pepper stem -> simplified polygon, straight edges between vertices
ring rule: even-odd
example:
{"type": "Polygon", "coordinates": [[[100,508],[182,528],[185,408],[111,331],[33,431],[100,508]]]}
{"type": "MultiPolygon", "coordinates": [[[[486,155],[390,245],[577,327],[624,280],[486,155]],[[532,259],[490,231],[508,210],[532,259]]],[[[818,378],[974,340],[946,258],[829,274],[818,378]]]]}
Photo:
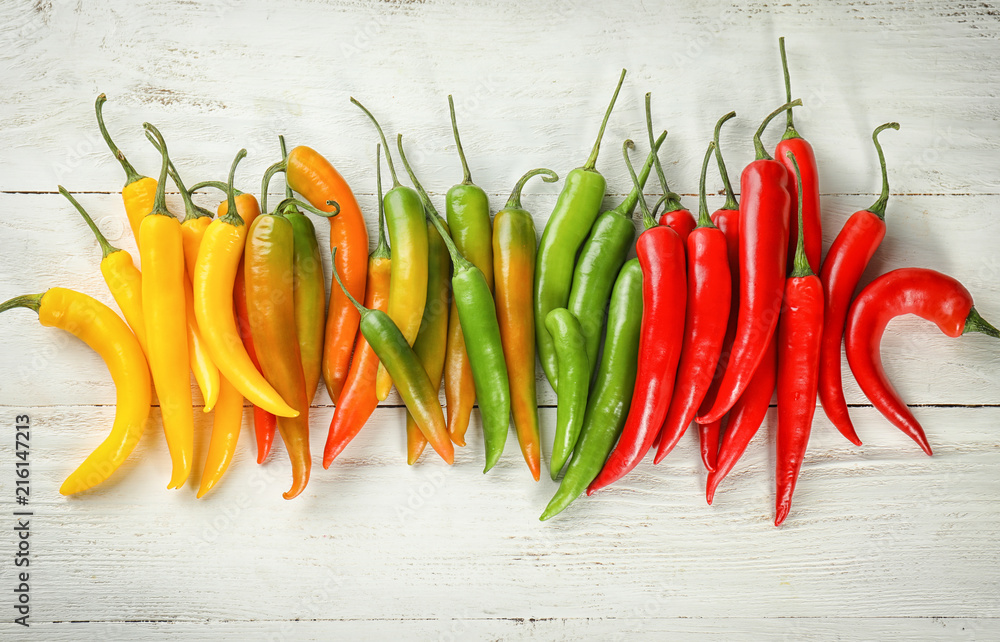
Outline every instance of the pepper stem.
{"type": "Polygon", "coordinates": [[[802,209],[803,209],[803,194],[800,169],[797,160],[792,152],[788,151],[785,156],[792,161],[796,177],[798,210],[798,233],[792,273],[790,277],[806,277],[814,274],[809,263],[807,256],[804,249],[804,229],[802,209]]]}
{"type": "Polygon", "coordinates": [[[90,216],[79,203],[63,186],[59,185],[58,190],[61,194],[69,200],[81,215],[94,234],[102,250],[102,260],[111,254],[121,250],[110,244],[90,216]]]}
{"type": "Polygon", "coordinates": [[[453,97],[449,93],[448,98],[452,129],[463,169],[464,176],[461,184],[466,185],[472,185],[473,183],[464,150],[461,142],[457,123],[453,97]]]}
{"type": "MultiPolygon", "coordinates": [[[[185,217],[182,222],[187,222],[201,217],[213,218],[214,214],[210,211],[194,204],[190,197],[190,192],[186,189],[172,160],[168,160],[168,172],[171,178],[180,191],[185,208],[185,217]]],[[[155,141],[151,140],[155,148],[159,151],[159,146],[155,141]]]]}
{"type": "Polygon", "coordinates": [[[266,169],[261,181],[261,210],[263,213],[267,213],[267,199],[269,184],[274,174],[287,171],[286,162],[283,158],[266,169]]]}
{"type": "Polygon", "coordinates": [[[110,137],[103,118],[103,105],[107,100],[106,95],[102,92],[96,99],[95,108],[97,119],[101,134],[110,149],[123,168],[126,174],[125,187],[146,177],[138,173],[110,137]]]}
{"type": "Polygon", "coordinates": [[[663,132],[657,140],[653,142],[653,146],[639,174],[640,189],[632,188],[626,197],[613,211],[618,213],[627,218],[631,218],[639,198],[641,198],[641,189],[645,184],[654,163],[657,158],[658,149],[666,138],[666,132],[663,132]]]}
{"type": "MultiPolygon", "coordinates": [[[[963,332],[963,334],[969,332],[979,332],[995,338],[1000,338],[1000,331],[995,327],[984,319],[978,312],[975,307],[972,307],[967,317],[963,332]]],[[[0,306],[0,312],[4,308],[0,306]]]]}
{"type": "MultiPolygon", "coordinates": [[[[784,81],[786,96],[786,102],[792,102],[791,94],[790,79],[788,68],[785,48],[784,37],[779,37],[779,45],[784,81]]],[[[794,128],[792,111],[790,108],[787,112],[786,130],[782,137],[782,141],[801,137],[794,128]]]]}
{"type": "MultiPolygon", "coordinates": [[[[657,151],[654,155],[654,161],[658,177],[663,193],[662,203],[666,205],[665,212],[669,212],[684,209],[679,195],[669,189],[661,163],[657,151]]],[[[648,91],[645,96],[645,108],[647,131],[650,147],[658,150],[659,146],[654,144],[651,111],[651,95],[648,91]]]]}
{"type": "Polygon", "coordinates": [[[708,146],[704,158],[700,176],[699,189],[699,215],[697,227],[715,228],[715,226],[712,222],[708,212],[706,192],[706,181],[707,167],[715,149],[716,145],[714,141],[711,141],[708,146]]]}
{"type": "Polygon", "coordinates": [[[294,197],[289,197],[282,200],[276,207],[273,214],[282,217],[287,209],[302,209],[325,218],[331,218],[337,216],[340,212],[340,205],[335,201],[327,199],[326,204],[335,208],[335,211],[331,212],[322,211],[315,207],[294,197]]]}
{"type": "Polygon", "coordinates": [[[650,213],[647,203],[641,194],[641,190],[637,176],[630,160],[628,150],[635,147],[634,142],[630,139],[626,139],[622,145],[623,156],[631,178],[633,183],[633,187],[640,190],[640,194],[638,200],[642,214],[644,227],[647,230],[651,228],[656,227],[657,223],[650,213]]]}
{"type": "Polygon", "coordinates": [[[393,189],[401,185],[398,180],[389,149],[383,130],[378,122],[369,110],[353,97],[349,100],[361,109],[369,118],[375,126],[382,142],[383,147],[386,149],[386,155],[387,161],[393,181],[393,189]]]}
{"type": "Polygon", "coordinates": [[[529,171],[522,176],[517,182],[514,187],[505,207],[505,209],[523,209],[521,203],[521,196],[522,188],[529,179],[539,174],[543,174],[543,181],[549,183],[558,181],[558,176],[554,171],[543,168],[538,168],[529,171]]]}
{"type": "Polygon", "coordinates": [[[226,189],[227,203],[227,213],[223,220],[235,226],[244,225],[244,220],[238,213],[235,202],[235,191],[233,187],[236,168],[239,163],[247,154],[247,150],[244,148],[238,151],[231,165],[226,189]]]}
{"type": "MultiPolygon", "coordinates": [[[[279,134],[279,143],[282,160],[285,162],[287,169],[287,161],[288,155],[284,136],[279,134]]],[[[286,175],[285,192],[286,199],[292,198],[293,192],[287,180],[287,176],[286,175]]]]}
{"type": "Polygon", "coordinates": [[[878,139],[878,134],[888,128],[899,130],[900,126],[898,122],[890,122],[879,126],[873,131],[872,138],[878,154],[882,179],[882,188],[880,196],[876,201],[868,210],[880,218],[884,220],[885,212],[889,196],[889,190],[885,157],[880,143],[878,139]]]}
{"type": "Polygon", "coordinates": [[[339,274],[336,264],[335,259],[338,247],[334,246],[331,253],[331,258],[333,266],[333,274],[338,285],[349,300],[355,307],[362,316],[370,311],[358,302],[351,294],[344,285],[339,274]]]}
{"type": "MultiPolygon", "coordinates": [[[[189,190],[191,194],[207,187],[213,187],[223,192],[224,194],[228,192],[229,188],[225,182],[221,181],[213,181],[202,181],[192,186],[189,190]]],[[[233,191],[236,196],[243,195],[242,191],[234,188],[233,191]]]]}
{"type": "Polygon", "coordinates": [[[719,140],[722,125],[730,119],[736,116],[736,112],[732,111],[721,118],[717,123],[714,131],[715,153],[719,169],[724,185],[726,193],[726,200],[721,209],[728,210],[738,210],[739,208],[721,152],[719,140]]]}
{"type": "Polygon", "coordinates": [[[165,186],[169,163],[169,158],[166,143],[158,129],[150,123],[146,122],[143,126],[147,137],[161,153],[161,167],[154,199],[154,204],[151,212],[147,215],[161,215],[172,216],[166,206],[165,195],[165,186]]]}
{"type": "Polygon", "coordinates": [[[596,164],[603,135],[608,121],[623,83],[627,70],[623,68],[617,85],[599,130],[598,135],[589,158],[582,168],[588,171],[594,171],[596,164]]]}
{"type": "Polygon", "coordinates": [[[384,214],[383,193],[381,177],[381,143],[377,144],[376,165],[377,194],[378,202],[378,242],[371,256],[375,258],[391,258],[391,251],[388,245],[385,232],[384,214]]]}
{"type": "Polygon", "coordinates": [[[40,294],[25,295],[14,297],[0,304],[0,313],[4,312],[11,309],[20,307],[29,308],[38,313],[44,292],[40,294]]]}
{"type": "Polygon", "coordinates": [[[801,98],[786,103],[769,114],[764,120],[756,132],[753,139],[756,153],[756,160],[773,160],[764,147],[761,141],[761,137],[768,124],[779,114],[786,110],[788,110],[795,106],[802,106],[801,98]]]}

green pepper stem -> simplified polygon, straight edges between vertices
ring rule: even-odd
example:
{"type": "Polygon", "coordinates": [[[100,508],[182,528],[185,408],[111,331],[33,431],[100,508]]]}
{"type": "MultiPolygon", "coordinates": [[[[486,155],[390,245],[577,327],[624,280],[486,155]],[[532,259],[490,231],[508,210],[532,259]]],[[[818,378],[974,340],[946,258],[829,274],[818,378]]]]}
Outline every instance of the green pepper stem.
{"type": "Polygon", "coordinates": [[[713,140],[716,146],[715,153],[720,174],[723,181],[726,193],[726,199],[721,209],[728,210],[738,210],[739,206],[731,184],[729,175],[724,162],[721,152],[719,139],[722,125],[730,119],[736,116],[736,112],[732,111],[720,118],[715,127],[713,140]]]}
{"type": "Polygon", "coordinates": [[[361,109],[370,119],[376,128],[383,146],[386,151],[386,157],[387,161],[393,181],[393,189],[401,185],[398,180],[391,156],[390,150],[383,131],[380,125],[371,112],[352,96],[349,100],[361,109]]]}
{"type": "Polygon", "coordinates": [[[327,199],[326,204],[335,208],[334,212],[326,212],[315,207],[294,197],[289,197],[282,200],[275,208],[273,214],[279,216],[284,216],[290,208],[295,213],[302,214],[297,209],[302,209],[325,218],[331,218],[337,216],[340,212],[340,205],[335,201],[327,199]]]}
{"type": "Polygon", "coordinates": [[[662,144],[666,137],[666,132],[663,132],[657,140],[653,142],[653,146],[639,174],[640,189],[632,188],[626,197],[613,211],[618,213],[627,218],[631,218],[638,200],[642,196],[641,189],[645,184],[652,166],[657,158],[658,149],[662,144]]]}
{"type": "Polygon", "coordinates": [[[521,196],[522,188],[529,179],[542,173],[544,182],[550,183],[558,181],[558,176],[553,170],[542,168],[538,168],[529,171],[522,176],[516,183],[506,204],[505,209],[523,209],[521,202],[521,196]]]}
{"type": "Polygon", "coordinates": [[[456,273],[460,270],[468,270],[476,267],[466,259],[458,249],[444,225],[443,220],[430,200],[428,195],[416,177],[405,155],[402,145],[402,135],[397,133],[397,145],[404,167],[419,195],[424,206],[426,217],[437,229],[449,252],[456,273]]]}
{"type": "Polygon", "coordinates": [[[626,75],[626,69],[623,68],[617,85],[611,100],[608,106],[598,133],[598,135],[589,157],[582,169],[589,171],[594,171],[595,169],[600,147],[605,129],[626,75]]]}
{"type": "MultiPolygon", "coordinates": [[[[791,94],[790,79],[788,68],[785,48],[784,37],[779,37],[779,47],[782,66],[786,96],[786,102],[792,102],[791,94]]],[[[793,119],[793,113],[790,108],[787,112],[786,130],[782,137],[782,141],[801,137],[794,128],[793,119]]]]}
{"type": "Polygon", "coordinates": [[[790,277],[806,277],[814,274],[809,263],[804,247],[803,201],[803,193],[801,175],[800,169],[794,154],[789,150],[785,156],[790,159],[793,165],[796,177],[797,190],[798,218],[798,233],[792,273],[790,277]]]}
{"type": "Polygon", "coordinates": [[[708,212],[706,192],[706,177],[708,164],[714,152],[716,145],[713,139],[709,144],[705,154],[701,171],[699,185],[699,215],[697,227],[702,228],[702,227],[713,228],[715,227],[710,217],[708,212]]]}
{"type": "Polygon", "coordinates": [[[880,218],[884,220],[885,212],[889,196],[889,190],[887,174],[886,163],[882,147],[878,139],[878,134],[884,130],[890,128],[895,130],[899,130],[900,126],[898,122],[888,122],[877,127],[872,134],[872,139],[878,154],[882,180],[882,187],[880,196],[876,201],[868,210],[880,218]]]}
{"type": "Polygon", "coordinates": [[[337,251],[337,247],[335,245],[332,249],[331,258],[333,266],[333,274],[338,285],[349,300],[363,317],[366,314],[370,311],[358,302],[351,294],[344,285],[339,274],[336,264],[335,259],[337,251]]]}
{"type": "Polygon", "coordinates": [[[657,223],[650,213],[647,203],[641,193],[638,178],[632,165],[629,155],[628,150],[635,147],[634,142],[630,139],[626,139],[623,143],[622,150],[624,159],[631,178],[634,188],[639,190],[639,196],[638,200],[642,214],[644,227],[646,230],[656,227],[657,223]]]}
{"type": "Polygon", "coordinates": [[[143,126],[147,137],[161,153],[161,167],[154,199],[154,204],[151,212],[147,215],[159,215],[172,216],[166,206],[165,195],[165,186],[169,162],[168,150],[165,141],[157,128],[150,123],[146,122],[143,126]]]}
{"type": "Polygon", "coordinates": [[[261,187],[261,210],[263,213],[267,213],[267,199],[269,184],[273,176],[277,173],[286,171],[286,161],[282,159],[267,168],[262,178],[261,187]]]}
{"type": "MultiPolygon", "coordinates": [[[[168,173],[180,191],[185,208],[185,216],[182,222],[187,222],[201,217],[213,218],[214,214],[210,211],[194,204],[190,197],[190,193],[186,188],[172,160],[168,159],[168,173]]],[[[160,151],[158,143],[154,140],[150,139],[155,148],[160,151]]]]}
{"type": "MultiPolygon", "coordinates": [[[[279,134],[278,138],[282,160],[285,162],[287,171],[287,163],[288,155],[284,136],[279,134]]],[[[287,180],[287,175],[286,173],[285,194],[286,199],[291,198],[293,194],[291,187],[287,180]]]]}
{"type": "Polygon", "coordinates": [[[81,215],[94,234],[102,250],[102,260],[114,252],[121,251],[120,248],[111,245],[87,212],[79,203],[63,186],[59,185],[58,190],[61,194],[69,200],[81,215]]]}
{"type": "Polygon", "coordinates": [[[96,99],[95,108],[97,119],[101,134],[110,149],[123,168],[126,174],[126,180],[125,187],[146,177],[138,173],[125,156],[113,141],[110,136],[103,119],[103,105],[107,100],[106,95],[102,92],[96,99]]]}
{"type": "Polygon", "coordinates": [[[461,141],[458,128],[453,98],[449,93],[448,98],[451,121],[453,133],[463,169],[463,179],[461,184],[466,185],[473,185],[470,171],[461,141]]]}
{"type": "MultiPolygon", "coordinates": [[[[1000,338],[1000,331],[995,327],[984,319],[978,312],[975,307],[972,307],[967,317],[963,333],[972,332],[979,332],[995,338],[1000,338]]],[[[0,313],[4,308],[0,305],[0,313]]]]}
{"type": "Polygon", "coordinates": [[[12,298],[0,304],[0,313],[4,312],[11,309],[20,307],[29,308],[38,313],[44,293],[30,295],[23,295],[12,298]]]}
{"type": "Polygon", "coordinates": [[[232,225],[237,227],[244,224],[244,220],[238,213],[235,202],[235,191],[233,187],[236,168],[239,163],[247,154],[247,150],[244,148],[238,151],[231,165],[226,189],[227,203],[227,213],[223,220],[232,225]]]}
{"type": "Polygon", "coordinates": [[[385,231],[385,223],[382,182],[381,179],[381,143],[377,144],[376,163],[377,196],[378,200],[378,242],[371,256],[375,258],[391,258],[391,251],[387,242],[385,231]]]}
{"type": "MultiPolygon", "coordinates": [[[[189,189],[190,193],[194,193],[207,187],[213,187],[221,191],[225,194],[229,191],[226,182],[210,180],[211,181],[203,181],[194,185],[189,189]]],[[[242,195],[244,192],[234,188],[233,191],[236,196],[242,195]]]]}
{"type": "Polygon", "coordinates": [[[760,125],[753,138],[756,154],[756,160],[773,160],[764,147],[761,141],[761,137],[768,124],[779,114],[786,110],[788,110],[795,106],[802,106],[801,98],[786,103],[769,114],[760,125]]]}
{"type": "Polygon", "coordinates": [[[654,155],[654,163],[663,194],[664,198],[660,200],[666,204],[665,213],[678,210],[683,208],[679,195],[669,189],[658,153],[659,146],[654,144],[651,111],[651,93],[647,92],[645,96],[645,110],[648,140],[651,147],[658,150],[654,155]]]}

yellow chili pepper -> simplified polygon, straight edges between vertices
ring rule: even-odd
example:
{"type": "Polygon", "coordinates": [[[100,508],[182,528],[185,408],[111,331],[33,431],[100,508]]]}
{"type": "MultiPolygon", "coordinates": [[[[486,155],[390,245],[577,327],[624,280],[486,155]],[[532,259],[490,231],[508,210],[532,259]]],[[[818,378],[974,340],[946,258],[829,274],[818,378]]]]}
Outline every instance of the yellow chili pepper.
{"type": "Polygon", "coordinates": [[[139,225],[139,243],[142,268],[143,311],[145,316],[149,365],[160,403],[165,435],[173,466],[169,488],[180,488],[190,474],[193,452],[193,414],[189,381],[188,335],[183,324],[178,321],[178,312],[186,310],[184,261],[180,223],[166,208],[164,193],[168,160],[166,145],[158,130],[149,123],[143,123],[148,135],[154,136],[162,155],[162,166],[153,207],[139,225]]]}
{"type": "Polygon", "coordinates": [[[216,407],[211,439],[204,469],[197,497],[201,498],[214,487],[228,468],[233,457],[242,425],[243,407],[243,397],[226,379],[222,377],[220,394],[216,407]]]}
{"type": "Polygon", "coordinates": [[[60,494],[69,495],[86,490],[102,482],[118,469],[133,450],[141,437],[150,410],[151,390],[149,370],[142,350],[137,340],[117,314],[102,303],[84,294],[67,289],[55,287],[42,294],[17,297],[0,305],[0,312],[17,307],[27,307],[39,314],[39,321],[43,326],[60,328],[73,334],[85,342],[101,356],[108,368],[117,389],[115,418],[110,434],[64,482],[60,488],[60,494]]]}
{"type": "Polygon", "coordinates": [[[102,109],[107,97],[102,93],[97,97],[95,108],[98,123],[102,136],[113,153],[122,166],[126,174],[126,183],[122,190],[122,196],[125,209],[132,232],[137,243],[139,239],[139,228],[144,216],[152,210],[157,189],[157,180],[144,176],[138,173],[115,144],[111,138],[104,123],[102,109]]]}

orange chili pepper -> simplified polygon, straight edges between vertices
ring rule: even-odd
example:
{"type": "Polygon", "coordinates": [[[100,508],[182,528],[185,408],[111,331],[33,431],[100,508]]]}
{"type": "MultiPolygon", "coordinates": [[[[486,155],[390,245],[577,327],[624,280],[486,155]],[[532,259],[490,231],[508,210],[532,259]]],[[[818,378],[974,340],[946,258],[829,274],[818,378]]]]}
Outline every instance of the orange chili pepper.
{"type": "Polygon", "coordinates": [[[228,468],[234,454],[242,424],[243,406],[243,396],[226,379],[222,377],[220,394],[216,408],[210,444],[197,497],[201,498],[215,486],[228,468]]]}

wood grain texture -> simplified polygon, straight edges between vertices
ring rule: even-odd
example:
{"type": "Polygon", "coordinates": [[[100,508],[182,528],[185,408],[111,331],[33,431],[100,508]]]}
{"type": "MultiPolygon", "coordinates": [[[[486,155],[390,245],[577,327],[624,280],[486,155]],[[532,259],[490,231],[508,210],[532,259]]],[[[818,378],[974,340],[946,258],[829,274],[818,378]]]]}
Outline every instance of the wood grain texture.
{"type": "MultiPolygon", "coordinates": [[[[0,316],[0,425],[12,426],[17,413],[32,416],[32,628],[25,631],[0,609],[0,637],[15,639],[616,639],[995,639],[1000,622],[1000,350],[982,335],[949,340],[918,319],[894,322],[884,341],[885,368],[926,429],[936,454],[930,459],[868,405],[848,373],[845,389],[864,447],[854,448],[818,413],[791,517],[780,530],[772,527],[774,413],[709,507],[693,433],[658,467],[646,462],[621,482],[543,525],[536,520],[556,484],[531,481],[511,434],[500,465],[483,477],[478,413],[452,470],[430,456],[407,468],[402,409],[395,392],[328,472],[317,467],[307,492],[291,503],[280,499],[291,472],[280,442],[266,465],[256,466],[248,416],[232,468],[207,498],[196,502],[192,486],[168,492],[169,460],[156,407],[137,451],[109,482],[79,498],[59,497],[59,483],[105,435],[114,414],[114,389],[99,358],[67,334],[39,326],[29,311],[0,316]]],[[[814,144],[821,168],[826,247],[849,214],[872,203],[880,183],[869,133],[879,123],[896,119],[903,127],[884,136],[891,186],[887,238],[864,279],[909,264],[944,271],[967,284],[985,318],[1000,320],[1000,102],[1000,19],[990,3],[769,3],[622,0],[616,3],[327,0],[174,2],[86,0],[70,4],[23,0],[0,4],[0,168],[0,298],[67,285],[114,305],[98,273],[99,248],[55,185],[74,190],[112,240],[137,256],[120,207],[123,174],[97,133],[92,101],[103,90],[110,132],[141,173],[156,173],[159,158],[140,133],[143,120],[158,124],[187,183],[223,177],[237,148],[248,147],[236,186],[256,192],[262,170],[277,158],[277,133],[326,154],[356,190],[374,236],[374,129],[347,98],[355,95],[378,115],[388,134],[403,132],[408,156],[437,202],[461,174],[448,123],[446,95],[453,92],[472,174],[498,208],[524,170],[544,165],[564,174],[585,160],[619,69],[630,69],[597,166],[608,178],[610,206],[630,187],[620,154],[621,141],[632,136],[644,154],[643,93],[652,91],[655,126],[671,130],[663,156],[669,181],[692,208],[700,160],[716,118],[734,108],[740,115],[723,133],[722,146],[733,175],[753,157],[750,139],[761,117],[783,100],[776,39],[787,35],[798,130],[814,144]]],[[[537,182],[524,191],[539,233],[562,185],[537,182]]],[[[13,439],[0,440],[0,509],[13,511],[13,439]]],[[[321,386],[311,411],[313,448],[320,451],[333,408],[321,386]]],[[[543,445],[553,439],[556,399],[539,372],[543,445]]],[[[11,595],[13,539],[8,533],[0,541],[0,587],[11,595]]],[[[212,418],[197,413],[196,482],[212,418]]],[[[708,189],[722,186],[712,170],[708,189]]],[[[328,226],[317,223],[324,248],[328,226]]],[[[197,198],[213,207],[216,193],[197,198]]],[[[765,142],[779,139],[777,122],[765,142]]]]}

